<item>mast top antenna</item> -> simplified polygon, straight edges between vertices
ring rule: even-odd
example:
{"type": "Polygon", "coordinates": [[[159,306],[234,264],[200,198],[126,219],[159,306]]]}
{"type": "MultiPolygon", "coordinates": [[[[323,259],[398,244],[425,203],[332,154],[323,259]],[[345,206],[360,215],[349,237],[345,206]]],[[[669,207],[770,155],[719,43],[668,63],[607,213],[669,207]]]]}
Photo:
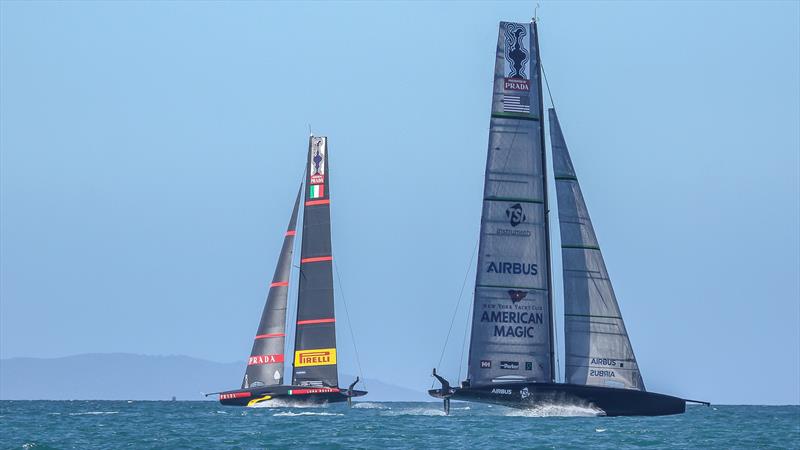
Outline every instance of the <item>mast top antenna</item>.
{"type": "Polygon", "coordinates": [[[531,19],[532,22],[534,23],[538,22],[538,10],[540,6],[540,4],[538,1],[534,9],[534,15],[531,19]]]}

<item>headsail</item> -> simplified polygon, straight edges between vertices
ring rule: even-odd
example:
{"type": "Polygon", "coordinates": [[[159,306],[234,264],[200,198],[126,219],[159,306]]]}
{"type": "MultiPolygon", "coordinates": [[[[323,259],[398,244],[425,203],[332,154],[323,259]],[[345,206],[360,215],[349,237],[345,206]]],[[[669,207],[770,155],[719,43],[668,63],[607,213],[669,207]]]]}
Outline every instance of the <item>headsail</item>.
{"type": "Polygon", "coordinates": [[[535,24],[500,22],[496,56],[492,110],[484,192],[468,371],[468,378],[473,385],[489,384],[494,380],[525,380],[537,382],[553,381],[553,351],[549,248],[549,233],[546,219],[547,201],[542,119],[540,66],[535,24]]]}
{"type": "Polygon", "coordinates": [[[293,385],[328,386],[333,387],[338,386],[332,265],[332,255],[330,225],[330,192],[327,138],[311,136],[309,144],[308,165],[306,181],[297,314],[293,376],[293,385]]]}
{"type": "Polygon", "coordinates": [[[297,218],[302,187],[298,192],[283,244],[257,331],[242,384],[242,388],[255,387],[269,385],[279,385],[283,383],[285,334],[288,290],[297,218]]]}
{"type": "Polygon", "coordinates": [[[562,248],[565,312],[565,381],[569,383],[645,390],[636,360],[614,293],[591,221],[561,129],[555,110],[549,109],[549,118],[562,248]]]}

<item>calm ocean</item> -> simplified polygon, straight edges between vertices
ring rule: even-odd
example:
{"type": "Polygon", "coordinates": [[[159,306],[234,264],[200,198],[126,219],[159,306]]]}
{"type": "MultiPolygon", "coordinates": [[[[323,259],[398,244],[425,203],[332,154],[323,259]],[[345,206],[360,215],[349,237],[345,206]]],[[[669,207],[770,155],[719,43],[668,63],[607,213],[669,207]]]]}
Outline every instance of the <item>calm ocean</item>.
{"type": "Polygon", "coordinates": [[[0,406],[0,440],[3,448],[45,449],[50,448],[106,449],[111,448],[372,448],[609,448],[800,448],[800,406],[690,406],[684,415],[650,418],[585,417],[593,411],[585,409],[552,407],[530,412],[524,412],[480,404],[454,403],[450,417],[444,416],[438,403],[359,403],[350,411],[342,404],[316,408],[292,408],[270,407],[245,409],[221,406],[215,402],[79,401],[1,401],[0,406]]]}

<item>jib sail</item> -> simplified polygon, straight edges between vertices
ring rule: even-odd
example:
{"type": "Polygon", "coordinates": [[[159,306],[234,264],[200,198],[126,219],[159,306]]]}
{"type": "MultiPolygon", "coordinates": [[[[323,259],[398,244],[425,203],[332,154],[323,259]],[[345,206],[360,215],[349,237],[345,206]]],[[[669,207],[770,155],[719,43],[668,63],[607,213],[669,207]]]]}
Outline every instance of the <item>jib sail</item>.
{"type": "Polygon", "coordinates": [[[327,138],[312,136],[310,141],[307,166],[302,239],[294,358],[293,359],[293,385],[323,386],[338,387],[332,264],[332,257],[330,223],[330,192],[327,138]]]}
{"type": "Polygon", "coordinates": [[[542,119],[540,66],[535,24],[500,22],[496,57],[492,109],[485,180],[468,371],[468,378],[473,385],[489,384],[494,380],[524,380],[538,382],[553,381],[553,359],[549,254],[549,232],[546,219],[547,201],[542,119]]]}
{"type": "Polygon", "coordinates": [[[644,386],[591,221],[561,129],[555,110],[549,109],[549,118],[561,237],[565,311],[565,381],[569,383],[645,390],[644,386]]]}
{"type": "Polygon", "coordinates": [[[269,385],[279,385],[283,383],[286,316],[290,274],[294,240],[296,233],[296,225],[301,192],[299,190],[294,206],[287,230],[284,237],[283,246],[278,260],[257,331],[242,384],[242,388],[255,387],[269,385]]]}

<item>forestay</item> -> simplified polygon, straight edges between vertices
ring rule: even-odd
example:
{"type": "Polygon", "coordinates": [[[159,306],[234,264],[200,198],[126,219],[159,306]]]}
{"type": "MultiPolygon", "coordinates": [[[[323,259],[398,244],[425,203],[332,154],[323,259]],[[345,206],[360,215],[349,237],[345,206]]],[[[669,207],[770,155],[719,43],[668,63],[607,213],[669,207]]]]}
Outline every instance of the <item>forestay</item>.
{"type": "Polygon", "coordinates": [[[550,129],[562,248],[565,312],[565,381],[569,383],[645,390],[644,386],[596,237],[566,145],[555,110],[549,109],[550,129]]]}
{"type": "Polygon", "coordinates": [[[297,218],[301,192],[299,190],[292,212],[272,281],[269,287],[269,291],[256,334],[243,381],[242,388],[256,387],[270,385],[280,385],[283,381],[286,316],[290,273],[297,218]]]}
{"type": "Polygon", "coordinates": [[[468,370],[468,378],[474,386],[509,380],[548,382],[553,380],[548,231],[546,221],[546,194],[541,113],[541,83],[535,25],[501,22],[497,45],[490,129],[484,191],[468,370]]]}

